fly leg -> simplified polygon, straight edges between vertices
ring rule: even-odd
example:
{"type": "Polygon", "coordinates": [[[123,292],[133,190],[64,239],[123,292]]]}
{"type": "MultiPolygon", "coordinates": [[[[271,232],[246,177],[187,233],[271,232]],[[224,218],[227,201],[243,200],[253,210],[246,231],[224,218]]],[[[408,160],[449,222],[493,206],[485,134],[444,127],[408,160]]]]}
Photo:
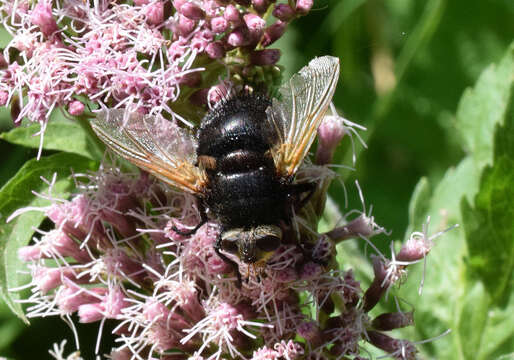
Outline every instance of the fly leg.
{"type": "Polygon", "coordinates": [[[195,234],[199,228],[205,224],[208,220],[208,219],[204,205],[200,202],[199,201],[198,209],[200,213],[201,220],[200,221],[193,229],[189,230],[183,230],[179,229],[174,225],[172,226],[172,230],[176,233],[182,236],[189,236],[195,234]]]}
{"type": "Polygon", "coordinates": [[[239,288],[241,288],[242,281],[241,276],[238,265],[237,263],[229,258],[220,251],[221,249],[221,244],[222,238],[220,233],[214,245],[214,249],[216,253],[224,262],[229,264],[233,269],[237,277],[237,281],[236,286],[239,288]]]}
{"type": "MultiPolygon", "coordinates": [[[[295,212],[303,208],[310,200],[315,193],[317,188],[317,183],[301,183],[299,184],[293,184],[289,186],[289,190],[288,195],[290,198],[290,205],[293,209],[289,217],[294,221],[295,212]],[[300,197],[304,193],[308,193],[302,200],[300,197]]],[[[313,257],[311,252],[304,248],[300,240],[299,236],[297,236],[296,246],[300,251],[306,261],[311,261],[317,264],[323,266],[327,266],[326,262],[313,257]]]]}

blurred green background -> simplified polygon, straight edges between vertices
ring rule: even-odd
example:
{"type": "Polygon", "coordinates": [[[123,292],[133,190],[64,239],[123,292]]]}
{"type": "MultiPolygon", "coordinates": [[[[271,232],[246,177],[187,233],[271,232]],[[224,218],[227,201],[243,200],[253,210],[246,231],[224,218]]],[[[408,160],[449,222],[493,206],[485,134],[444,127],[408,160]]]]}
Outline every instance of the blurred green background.
{"type": "MultiPolygon", "coordinates": [[[[368,128],[362,135],[368,146],[367,151],[357,144],[358,159],[355,172],[340,171],[349,191],[349,208],[362,208],[353,184],[356,178],[363,190],[367,205],[373,204],[373,213],[377,222],[392,232],[391,239],[402,239],[409,224],[408,208],[413,191],[421,177],[426,177],[429,183],[437,185],[449,168],[455,166],[466,156],[455,128],[455,117],[460,99],[465,89],[474,85],[482,71],[491,63],[498,63],[514,38],[514,0],[442,0],[412,1],[316,0],[313,11],[307,16],[296,21],[277,45],[282,51],[281,62],[289,76],[314,57],[327,54],[339,57],[342,65],[341,79],[334,100],[337,107],[346,118],[368,128]]],[[[34,326],[26,327],[0,304],[0,354],[18,359],[45,358],[50,343],[66,337],[71,341],[70,332],[59,319],[34,321],[34,326]]],[[[13,145],[0,139],[1,166],[0,186],[12,177],[25,161],[35,156],[35,150],[13,145]]],[[[422,346],[425,358],[466,359],[476,358],[470,352],[455,350],[465,346],[465,342],[456,338],[458,331],[445,340],[422,346]]],[[[419,340],[436,336],[456,324],[442,323],[435,319],[420,318],[431,323],[417,322],[416,329],[406,333],[410,340],[419,340]]],[[[429,297],[415,301],[420,314],[440,311],[429,297]]],[[[335,163],[351,164],[347,140],[336,155],[335,163]]],[[[495,358],[514,350],[507,341],[498,349],[478,358],[495,358]]],[[[8,110],[1,108],[0,113],[0,131],[8,131],[12,126],[8,110]]],[[[334,184],[331,193],[344,214],[342,185],[334,184]]],[[[437,306],[453,303],[445,292],[437,295],[437,306]]],[[[90,339],[82,339],[82,343],[94,342],[97,325],[89,325],[90,339]]],[[[375,242],[387,255],[388,241],[380,236],[375,242]]],[[[482,327],[477,325],[475,333],[470,329],[471,339],[480,342],[482,327]]],[[[429,277],[425,286],[433,293],[438,287],[429,277]]],[[[407,296],[409,301],[416,296],[415,285],[407,296]]],[[[0,44],[4,46],[9,39],[3,31],[0,44]]],[[[84,352],[85,359],[94,358],[90,353],[84,352]]],[[[362,271],[369,279],[369,268],[362,271]]],[[[437,271],[429,266],[428,273],[437,271]]],[[[409,279],[416,283],[420,279],[409,279]]]]}

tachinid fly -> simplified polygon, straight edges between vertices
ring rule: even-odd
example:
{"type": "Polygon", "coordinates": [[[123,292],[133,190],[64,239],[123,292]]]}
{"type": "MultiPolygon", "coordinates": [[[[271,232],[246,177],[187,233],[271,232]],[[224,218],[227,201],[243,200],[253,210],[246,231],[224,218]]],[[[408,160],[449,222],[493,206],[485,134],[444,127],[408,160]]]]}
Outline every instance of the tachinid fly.
{"type": "Polygon", "coordinates": [[[315,189],[315,183],[295,183],[295,176],[316,136],[318,128],[331,101],[339,77],[339,62],[337,58],[326,56],[314,59],[281,87],[277,98],[271,99],[262,95],[249,94],[237,95],[220,102],[204,117],[195,137],[184,132],[181,136],[188,137],[196,144],[196,151],[186,155],[174,148],[176,144],[165,144],[159,137],[155,127],[156,118],[134,114],[125,114],[123,110],[109,110],[101,112],[92,123],[93,130],[116,153],[174,187],[196,195],[199,200],[202,220],[189,234],[193,233],[211,217],[220,223],[222,231],[215,245],[216,252],[225,261],[233,266],[239,279],[237,264],[222,252],[236,254],[245,263],[263,266],[280,245],[282,237],[282,224],[291,222],[294,212],[301,208],[315,189]]]}

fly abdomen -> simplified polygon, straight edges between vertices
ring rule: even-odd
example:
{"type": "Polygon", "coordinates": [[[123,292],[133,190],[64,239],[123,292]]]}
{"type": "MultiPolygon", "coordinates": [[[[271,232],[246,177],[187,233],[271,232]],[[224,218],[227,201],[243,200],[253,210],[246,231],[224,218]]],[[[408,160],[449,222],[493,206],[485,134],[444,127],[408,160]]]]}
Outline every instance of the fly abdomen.
{"type": "Polygon", "coordinates": [[[239,149],[218,158],[217,163],[216,170],[224,174],[230,174],[248,171],[258,169],[264,167],[269,168],[273,166],[271,158],[265,156],[260,152],[253,151],[249,150],[239,149]]]}

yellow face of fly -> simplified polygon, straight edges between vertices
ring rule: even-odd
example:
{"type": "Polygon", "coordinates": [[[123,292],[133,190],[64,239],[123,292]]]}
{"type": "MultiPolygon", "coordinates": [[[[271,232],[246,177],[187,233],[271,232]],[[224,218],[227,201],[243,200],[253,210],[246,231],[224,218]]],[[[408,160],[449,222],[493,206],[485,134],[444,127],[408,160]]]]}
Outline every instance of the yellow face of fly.
{"type": "Polygon", "coordinates": [[[273,225],[262,225],[246,230],[238,228],[227,231],[222,234],[221,248],[225,251],[237,255],[244,263],[251,264],[255,267],[261,267],[265,266],[268,260],[272,257],[276,250],[281,245],[282,233],[280,227],[273,225]]]}

